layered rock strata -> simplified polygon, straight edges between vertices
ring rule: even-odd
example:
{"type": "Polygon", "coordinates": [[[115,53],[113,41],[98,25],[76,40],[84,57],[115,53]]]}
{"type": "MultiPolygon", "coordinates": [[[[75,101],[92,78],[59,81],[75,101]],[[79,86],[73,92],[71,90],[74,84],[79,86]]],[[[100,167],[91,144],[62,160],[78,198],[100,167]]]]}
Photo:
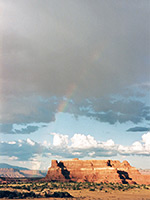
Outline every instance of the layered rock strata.
{"type": "Polygon", "coordinates": [[[121,162],[116,160],[80,160],[76,158],[76,159],[62,161],[58,162],[57,160],[52,160],[51,165],[45,178],[46,180],[55,181],[67,181],[88,182],[105,182],[124,183],[129,183],[150,184],[150,180],[144,176],[134,167],[133,167],[126,161],[121,162]]]}

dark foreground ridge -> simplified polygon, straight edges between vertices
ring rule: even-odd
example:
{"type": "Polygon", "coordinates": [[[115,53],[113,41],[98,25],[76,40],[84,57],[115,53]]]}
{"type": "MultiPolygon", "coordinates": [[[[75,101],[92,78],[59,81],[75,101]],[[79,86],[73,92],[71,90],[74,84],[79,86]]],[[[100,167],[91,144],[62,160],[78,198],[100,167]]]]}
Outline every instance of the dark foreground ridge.
{"type": "MultiPolygon", "coordinates": [[[[0,191],[0,198],[17,199],[15,198],[19,199],[18,198],[22,199],[31,198],[42,198],[43,196],[32,191],[33,192],[20,192],[14,191],[2,190],[4,191],[0,191]]],[[[72,198],[74,197],[67,192],[55,192],[51,194],[45,193],[45,197],[48,198],[52,197],[57,198],[72,198]]]]}

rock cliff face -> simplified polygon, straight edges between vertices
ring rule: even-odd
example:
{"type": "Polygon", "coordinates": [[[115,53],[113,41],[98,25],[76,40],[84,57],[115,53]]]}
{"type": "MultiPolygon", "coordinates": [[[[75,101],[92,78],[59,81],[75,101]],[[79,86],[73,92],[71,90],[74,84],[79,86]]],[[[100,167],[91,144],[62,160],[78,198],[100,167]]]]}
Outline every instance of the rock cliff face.
{"type": "Polygon", "coordinates": [[[52,160],[51,165],[45,178],[46,180],[61,181],[68,181],[87,182],[85,181],[92,182],[108,182],[129,183],[150,184],[150,182],[149,178],[146,179],[137,169],[133,167],[126,161],[121,162],[116,160],[80,160],[76,158],[76,159],[69,160],[63,161],[58,162],[57,160],[52,160]]]}

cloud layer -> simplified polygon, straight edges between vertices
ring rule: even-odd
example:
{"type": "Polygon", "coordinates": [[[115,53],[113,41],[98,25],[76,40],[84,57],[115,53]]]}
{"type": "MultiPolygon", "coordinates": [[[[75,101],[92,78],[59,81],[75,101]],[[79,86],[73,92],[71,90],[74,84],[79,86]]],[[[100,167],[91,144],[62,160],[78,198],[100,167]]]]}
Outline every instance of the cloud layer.
{"type": "MultiPolygon", "coordinates": [[[[61,97],[62,98],[53,97],[45,99],[44,98],[32,96],[32,98],[27,98],[21,102],[25,104],[18,103],[17,97],[14,101],[17,106],[12,109],[7,107],[7,109],[10,109],[8,117],[8,111],[3,108],[1,113],[1,117],[0,132],[3,133],[19,134],[30,133],[35,132],[39,127],[38,123],[44,122],[45,123],[49,123],[55,121],[55,114],[59,112],[64,112],[72,114],[76,117],[81,116],[85,116],[97,120],[101,122],[106,122],[112,125],[118,122],[120,123],[131,122],[134,124],[137,124],[147,120],[147,123],[150,119],[150,107],[141,101],[136,99],[133,100],[127,97],[122,97],[121,101],[117,97],[97,98],[93,98],[85,99],[81,101],[78,101],[74,99],[61,97]],[[19,130],[13,128],[14,124],[25,124],[25,127],[19,130]],[[65,106],[63,110],[59,110],[61,106],[65,106]],[[38,125],[33,125],[32,123],[36,123],[38,125]],[[29,102],[32,104],[28,107],[29,102]]],[[[150,129],[143,127],[138,127],[137,127],[126,130],[129,131],[147,131],[150,129]]]]}
{"type": "Polygon", "coordinates": [[[94,137],[90,135],[76,134],[70,139],[68,135],[64,135],[56,133],[52,133],[53,137],[53,141],[52,145],[48,144],[46,140],[43,144],[41,144],[36,142],[28,138],[27,140],[22,140],[6,142],[1,142],[0,145],[1,152],[1,156],[8,156],[11,160],[26,161],[30,161],[35,160],[37,156],[44,156],[48,157],[51,156],[63,158],[72,158],[76,157],[80,158],[89,157],[89,158],[110,157],[118,155],[127,155],[125,156],[135,155],[150,156],[150,132],[142,135],[142,141],[136,141],[130,146],[124,146],[119,144],[115,144],[115,142],[111,139],[104,141],[96,141],[94,137]]]}
{"type": "Polygon", "coordinates": [[[144,127],[132,127],[134,128],[130,128],[126,131],[129,132],[143,132],[150,131],[150,128],[144,127]]]}

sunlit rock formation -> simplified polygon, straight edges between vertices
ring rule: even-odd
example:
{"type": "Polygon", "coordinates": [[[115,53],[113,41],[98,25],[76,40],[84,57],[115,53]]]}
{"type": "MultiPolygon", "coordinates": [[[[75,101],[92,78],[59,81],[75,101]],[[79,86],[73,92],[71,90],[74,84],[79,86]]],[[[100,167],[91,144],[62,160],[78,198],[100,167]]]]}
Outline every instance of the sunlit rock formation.
{"type": "Polygon", "coordinates": [[[75,159],[62,161],[58,162],[57,160],[52,160],[51,165],[45,178],[46,180],[55,181],[67,181],[88,182],[105,182],[124,183],[129,183],[150,184],[150,181],[149,176],[144,176],[134,167],[133,167],[126,161],[121,162],[117,160],[80,160],[76,158],[75,159]]]}

